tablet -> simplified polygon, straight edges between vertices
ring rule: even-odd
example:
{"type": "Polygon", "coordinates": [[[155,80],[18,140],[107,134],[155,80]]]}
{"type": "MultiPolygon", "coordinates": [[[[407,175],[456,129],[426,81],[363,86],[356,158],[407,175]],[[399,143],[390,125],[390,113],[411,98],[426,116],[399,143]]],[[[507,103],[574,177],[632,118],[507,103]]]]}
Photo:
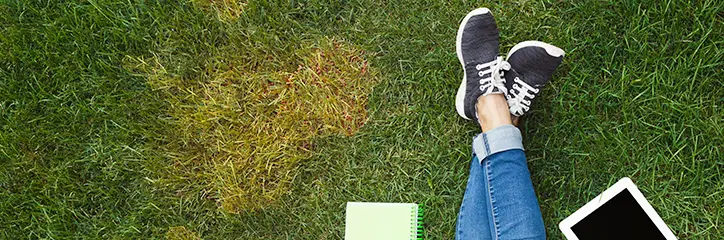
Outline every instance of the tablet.
{"type": "Polygon", "coordinates": [[[677,239],[653,208],[647,201],[643,195],[629,178],[623,178],[601,194],[568,217],[559,223],[559,228],[568,240],[627,239],[672,240],[677,239]]]}

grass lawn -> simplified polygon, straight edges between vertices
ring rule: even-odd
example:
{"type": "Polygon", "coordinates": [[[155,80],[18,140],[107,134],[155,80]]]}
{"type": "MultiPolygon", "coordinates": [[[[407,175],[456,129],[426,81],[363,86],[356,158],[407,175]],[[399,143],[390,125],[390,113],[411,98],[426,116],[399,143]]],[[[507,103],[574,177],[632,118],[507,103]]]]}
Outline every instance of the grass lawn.
{"type": "MultiPolygon", "coordinates": [[[[720,239],[724,232],[724,3],[720,1],[497,1],[493,2],[367,1],[197,1],[173,3],[146,1],[0,1],[0,238],[93,239],[180,238],[227,239],[343,239],[345,202],[349,201],[419,202],[426,205],[426,239],[453,239],[457,211],[464,192],[471,152],[470,140],[480,129],[456,116],[453,96],[463,74],[454,52],[454,35],[464,14],[478,6],[492,9],[501,32],[501,52],[523,40],[541,40],[566,49],[566,58],[521,128],[534,184],[550,239],[562,239],[556,224],[623,176],[631,177],[676,235],[682,239],[720,239]],[[232,70],[237,78],[264,73],[274,76],[289,76],[298,72],[316,51],[304,50],[329,38],[363,57],[378,79],[366,102],[367,123],[353,134],[323,134],[306,140],[299,156],[272,155],[284,172],[279,194],[265,195],[250,208],[226,208],[224,188],[214,187],[228,179],[211,171],[215,165],[200,160],[222,156],[222,141],[245,144],[244,140],[199,138],[207,128],[186,128],[185,121],[207,122],[180,110],[211,105],[199,92],[156,85],[151,74],[131,67],[133,60],[157,60],[165,74],[186,84],[205,84],[232,70]]],[[[246,127],[232,116],[222,114],[212,122],[246,127]]]]}

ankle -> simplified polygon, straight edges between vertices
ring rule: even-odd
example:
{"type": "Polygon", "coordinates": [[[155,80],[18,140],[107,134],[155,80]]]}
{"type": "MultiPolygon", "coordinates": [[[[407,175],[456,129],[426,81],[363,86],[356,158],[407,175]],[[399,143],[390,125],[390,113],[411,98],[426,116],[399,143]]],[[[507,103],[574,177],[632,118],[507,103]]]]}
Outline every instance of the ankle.
{"type": "Polygon", "coordinates": [[[507,103],[503,94],[490,94],[488,95],[479,97],[476,106],[478,120],[483,132],[486,132],[500,126],[507,125],[512,125],[512,122],[507,103]]]}

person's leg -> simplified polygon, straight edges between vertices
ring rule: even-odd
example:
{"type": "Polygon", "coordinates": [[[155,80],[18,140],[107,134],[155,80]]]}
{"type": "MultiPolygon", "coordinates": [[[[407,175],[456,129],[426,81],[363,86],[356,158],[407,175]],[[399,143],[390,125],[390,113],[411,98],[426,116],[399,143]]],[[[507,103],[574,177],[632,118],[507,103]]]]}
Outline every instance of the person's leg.
{"type": "Polygon", "coordinates": [[[483,240],[494,239],[492,237],[489,217],[490,213],[488,209],[489,203],[489,198],[487,192],[487,182],[483,172],[483,167],[477,157],[474,154],[470,166],[470,172],[462,203],[459,210],[456,226],[455,240],[483,240]]]}
{"type": "Polygon", "coordinates": [[[467,187],[460,210],[456,230],[456,239],[545,239],[545,231],[539,207],[532,185],[522,145],[522,138],[518,129],[512,125],[505,98],[498,93],[478,98],[477,111],[478,118],[483,133],[475,137],[473,141],[473,147],[474,155],[467,187]]]}
{"type": "MultiPolygon", "coordinates": [[[[484,202],[489,203],[489,209],[491,213],[491,232],[495,239],[545,239],[546,235],[542,217],[530,177],[525,156],[522,149],[512,149],[488,156],[482,163],[487,184],[487,190],[490,199],[484,202]]],[[[513,125],[500,127],[496,130],[514,131],[518,130],[513,125]]]]}

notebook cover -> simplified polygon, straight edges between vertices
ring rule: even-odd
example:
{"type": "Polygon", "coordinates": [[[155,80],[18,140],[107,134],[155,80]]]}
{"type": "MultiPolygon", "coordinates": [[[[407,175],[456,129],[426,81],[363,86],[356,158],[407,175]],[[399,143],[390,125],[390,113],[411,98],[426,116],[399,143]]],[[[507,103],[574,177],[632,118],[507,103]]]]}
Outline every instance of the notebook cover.
{"type": "Polygon", "coordinates": [[[376,203],[354,202],[348,202],[346,209],[345,240],[413,240],[422,239],[422,208],[413,203],[376,203]]]}

